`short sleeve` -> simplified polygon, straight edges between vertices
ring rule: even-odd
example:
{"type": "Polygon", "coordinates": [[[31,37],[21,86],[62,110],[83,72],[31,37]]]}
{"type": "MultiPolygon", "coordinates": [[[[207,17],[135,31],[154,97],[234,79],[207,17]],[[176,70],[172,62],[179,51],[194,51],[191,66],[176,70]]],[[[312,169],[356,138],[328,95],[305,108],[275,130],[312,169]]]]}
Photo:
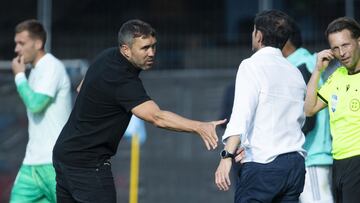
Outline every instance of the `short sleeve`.
{"type": "Polygon", "coordinates": [[[116,98],[117,102],[129,112],[135,107],[149,100],[150,100],[150,98],[147,94],[140,79],[139,78],[135,78],[131,80],[128,80],[125,82],[119,85],[116,91],[116,98]]]}
{"type": "Polygon", "coordinates": [[[32,88],[34,92],[44,94],[51,97],[55,97],[56,93],[62,77],[62,74],[67,74],[64,72],[60,70],[64,67],[62,67],[58,63],[49,63],[45,65],[47,66],[41,69],[41,73],[36,79],[35,84],[32,88]]]}

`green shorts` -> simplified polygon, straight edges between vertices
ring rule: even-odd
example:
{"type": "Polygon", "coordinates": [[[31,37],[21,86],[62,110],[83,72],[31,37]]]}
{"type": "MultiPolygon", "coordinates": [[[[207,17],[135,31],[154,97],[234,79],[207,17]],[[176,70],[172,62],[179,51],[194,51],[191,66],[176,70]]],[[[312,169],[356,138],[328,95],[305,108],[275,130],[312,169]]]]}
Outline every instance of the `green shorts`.
{"type": "Polygon", "coordinates": [[[55,171],[52,164],[47,164],[45,165],[22,165],[18,173],[11,192],[10,203],[46,203],[56,203],[56,188],[55,171]]]}

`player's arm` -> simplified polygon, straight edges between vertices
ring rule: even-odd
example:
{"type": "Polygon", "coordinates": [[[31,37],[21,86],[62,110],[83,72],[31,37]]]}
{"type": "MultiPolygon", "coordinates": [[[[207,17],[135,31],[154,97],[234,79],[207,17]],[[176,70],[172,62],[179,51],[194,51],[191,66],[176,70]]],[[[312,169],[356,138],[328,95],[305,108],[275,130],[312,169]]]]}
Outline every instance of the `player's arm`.
{"type": "Polygon", "coordinates": [[[18,56],[13,59],[12,64],[12,69],[15,76],[15,80],[16,86],[20,96],[28,110],[33,113],[38,113],[44,111],[46,108],[51,102],[52,98],[49,96],[42,94],[34,92],[30,87],[27,81],[25,74],[25,70],[24,57],[22,56],[18,56]]]}
{"type": "Polygon", "coordinates": [[[34,113],[39,113],[45,110],[50,103],[51,103],[52,99],[51,97],[40,93],[34,92],[30,87],[27,81],[26,77],[24,73],[18,73],[15,77],[15,81],[17,89],[18,92],[27,109],[31,112],[34,113]]]}
{"type": "Polygon", "coordinates": [[[183,117],[171,112],[167,111],[161,110],[155,102],[151,100],[149,100],[137,106],[132,109],[132,113],[138,117],[144,120],[149,122],[158,127],[167,129],[175,131],[190,132],[198,134],[203,140],[208,150],[212,148],[214,149],[217,147],[218,137],[216,133],[216,126],[221,124],[225,122],[226,120],[213,121],[209,122],[204,122],[192,120],[183,117]]]}
{"type": "Polygon", "coordinates": [[[309,82],[308,82],[306,95],[304,108],[306,116],[312,116],[327,106],[327,104],[318,97],[317,92],[318,83],[322,72],[324,71],[329,64],[329,61],[333,59],[334,57],[330,49],[327,49],[322,51],[317,54],[317,61],[316,66],[313,72],[309,82]]]}

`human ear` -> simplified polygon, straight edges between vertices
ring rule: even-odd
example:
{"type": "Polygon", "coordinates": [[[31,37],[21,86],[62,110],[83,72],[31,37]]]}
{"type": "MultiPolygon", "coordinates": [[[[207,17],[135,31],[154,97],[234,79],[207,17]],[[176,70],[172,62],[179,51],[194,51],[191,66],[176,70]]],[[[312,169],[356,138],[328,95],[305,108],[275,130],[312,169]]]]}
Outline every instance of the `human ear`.
{"type": "Polygon", "coordinates": [[[131,51],[128,45],[121,45],[120,50],[123,56],[128,59],[131,57],[131,51]]]}
{"type": "Polygon", "coordinates": [[[256,36],[255,34],[256,38],[256,40],[260,45],[262,42],[263,35],[261,31],[257,30],[256,31],[256,36]]]}
{"type": "Polygon", "coordinates": [[[43,47],[43,43],[44,45],[43,41],[42,41],[38,39],[36,39],[35,42],[35,47],[37,50],[41,50],[43,47]]]}

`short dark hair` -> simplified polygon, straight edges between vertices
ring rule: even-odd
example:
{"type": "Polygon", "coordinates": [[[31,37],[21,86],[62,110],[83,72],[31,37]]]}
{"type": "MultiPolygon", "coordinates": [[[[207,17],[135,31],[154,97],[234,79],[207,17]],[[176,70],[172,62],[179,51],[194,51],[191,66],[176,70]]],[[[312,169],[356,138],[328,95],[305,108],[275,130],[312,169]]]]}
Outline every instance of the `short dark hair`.
{"type": "Polygon", "coordinates": [[[150,36],[155,37],[156,33],[155,29],[149,24],[143,21],[137,19],[133,19],[126,22],[122,25],[118,33],[118,40],[119,46],[124,45],[131,45],[133,41],[134,38],[141,37],[148,37],[150,36]]]}
{"type": "Polygon", "coordinates": [[[46,41],[47,35],[46,37],[46,32],[42,24],[37,20],[33,19],[29,19],[21,22],[15,27],[15,32],[16,34],[20,33],[24,31],[28,31],[30,39],[39,39],[43,42],[42,46],[42,50],[44,48],[46,41]]]}
{"type": "Polygon", "coordinates": [[[360,37],[360,25],[354,19],[347,17],[341,17],[332,21],[328,26],[325,32],[325,35],[327,39],[330,34],[337,32],[339,32],[346,29],[350,31],[351,32],[351,36],[352,38],[356,38],[360,37]]]}
{"type": "Polygon", "coordinates": [[[266,46],[271,46],[277,48],[282,49],[289,37],[290,33],[290,28],[289,23],[290,17],[286,14],[285,13],[278,10],[267,10],[261,12],[257,14],[254,21],[255,29],[261,31],[261,32],[263,36],[262,43],[266,46]]]}
{"type": "Polygon", "coordinates": [[[301,47],[303,42],[302,41],[301,31],[297,23],[293,20],[291,20],[290,23],[291,32],[290,33],[289,39],[288,39],[293,46],[297,49],[301,47]]]}

